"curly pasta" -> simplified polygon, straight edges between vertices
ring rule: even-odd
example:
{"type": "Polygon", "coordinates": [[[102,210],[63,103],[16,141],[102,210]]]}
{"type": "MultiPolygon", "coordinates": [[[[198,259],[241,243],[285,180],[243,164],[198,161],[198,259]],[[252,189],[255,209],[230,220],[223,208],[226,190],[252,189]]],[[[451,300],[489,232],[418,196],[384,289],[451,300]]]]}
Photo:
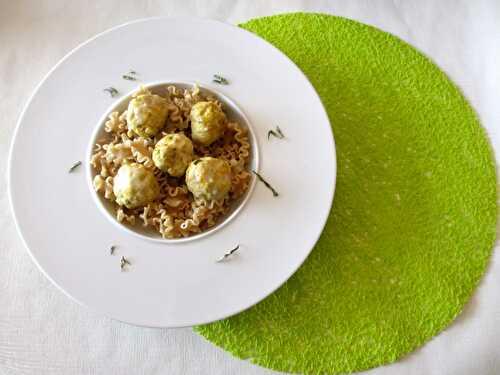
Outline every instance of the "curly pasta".
{"type": "MultiPolygon", "coordinates": [[[[216,98],[204,95],[196,85],[190,90],[168,85],[162,96],[167,100],[167,119],[163,130],[151,139],[138,136],[127,128],[127,111],[111,113],[104,125],[106,136],[99,140],[95,146],[90,162],[94,172],[93,186],[96,192],[112,202],[117,221],[131,226],[140,225],[158,232],[163,238],[175,238],[186,237],[203,231],[215,225],[230,209],[234,202],[244,195],[248,190],[252,177],[248,170],[251,153],[251,147],[247,129],[235,121],[228,121],[225,132],[222,137],[209,146],[194,144],[195,158],[210,156],[222,159],[228,162],[231,167],[231,188],[228,195],[223,200],[208,202],[194,198],[187,188],[184,177],[172,177],[155,167],[152,157],[155,144],[165,135],[182,131],[190,137],[190,112],[193,105],[201,101],[211,101],[222,109],[222,104],[216,98]],[[113,182],[119,168],[126,163],[139,163],[152,172],[160,187],[160,194],[155,200],[142,207],[129,209],[116,203],[113,191],[113,182]]],[[[147,89],[141,88],[132,97],[150,93],[147,89]]]]}

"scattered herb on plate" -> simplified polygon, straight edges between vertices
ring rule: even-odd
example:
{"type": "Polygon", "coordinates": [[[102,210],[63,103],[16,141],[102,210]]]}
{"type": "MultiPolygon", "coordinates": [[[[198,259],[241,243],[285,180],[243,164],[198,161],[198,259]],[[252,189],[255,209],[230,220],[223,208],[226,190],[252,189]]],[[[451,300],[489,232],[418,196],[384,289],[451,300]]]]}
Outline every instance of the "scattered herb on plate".
{"type": "Polygon", "coordinates": [[[133,70],[129,70],[128,73],[127,73],[123,75],[122,76],[123,79],[133,81],[137,80],[137,78],[135,77],[137,74],[137,72],[133,70]]]}
{"type": "Polygon", "coordinates": [[[239,249],[239,245],[237,245],[237,246],[224,254],[224,255],[215,261],[218,263],[224,261],[226,259],[231,256],[239,249]]]}
{"type": "Polygon", "coordinates": [[[78,161],[72,165],[69,170],[68,173],[71,173],[81,165],[83,163],[80,161],[78,161]]]}
{"type": "Polygon", "coordinates": [[[281,139],[285,138],[284,134],[283,133],[279,127],[280,126],[276,126],[275,130],[269,130],[267,134],[268,141],[269,140],[271,135],[279,139],[281,139]]]}
{"type": "Polygon", "coordinates": [[[120,261],[120,265],[121,271],[125,271],[124,270],[127,265],[131,265],[130,261],[126,258],[123,256],[122,256],[120,261]]]}
{"type": "Polygon", "coordinates": [[[229,81],[221,75],[215,74],[213,76],[213,81],[214,83],[226,85],[229,84],[229,81]]]}
{"type": "Polygon", "coordinates": [[[110,255],[113,255],[116,248],[116,247],[115,245],[111,245],[110,248],[110,255]]]}
{"type": "Polygon", "coordinates": [[[252,171],[261,182],[272,192],[274,197],[276,197],[279,195],[277,191],[263,178],[260,174],[253,170],[252,171]]]}
{"type": "Polygon", "coordinates": [[[102,90],[109,93],[111,97],[115,97],[119,95],[119,94],[118,90],[113,87],[109,87],[102,90]]]}

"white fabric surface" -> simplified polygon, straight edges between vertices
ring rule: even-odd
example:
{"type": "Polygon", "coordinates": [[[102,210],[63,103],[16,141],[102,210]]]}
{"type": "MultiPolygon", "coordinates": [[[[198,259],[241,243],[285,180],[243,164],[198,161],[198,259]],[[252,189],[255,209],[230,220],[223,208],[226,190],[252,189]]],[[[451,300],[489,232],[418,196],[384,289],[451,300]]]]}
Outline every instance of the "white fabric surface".
{"type": "MultiPolygon", "coordinates": [[[[479,114],[490,135],[494,149],[500,154],[500,66],[500,3],[496,1],[351,1],[233,1],[229,0],[207,1],[78,1],[48,0],[18,1],[0,0],[0,168],[5,177],[8,151],[15,124],[24,104],[37,84],[53,65],[75,46],[107,28],[138,18],[162,15],[187,15],[214,18],[236,23],[255,17],[299,10],[324,12],[349,17],[391,32],[412,44],[433,58],[461,87],[479,114]]],[[[0,185],[0,225],[3,230],[0,239],[0,374],[269,374],[273,372],[234,358],[209,343],[188,329],[152,329],[138,328],[104,318],[70,300],[47,281],[28,256],[14,227],[6,193],[5,178],[0,185]]],[[[366,372],[373,375],[406,374],[447,374],[460,375],[473,373],[491,375],[500,373],[500,351],[497,339],[500,335],[500,255],[496,251],[486,276],[465,311],[450,328],[419,350],[395,364],[366,372]]],[[[44,213],[32,213],[42,220],[44,213]]]]}

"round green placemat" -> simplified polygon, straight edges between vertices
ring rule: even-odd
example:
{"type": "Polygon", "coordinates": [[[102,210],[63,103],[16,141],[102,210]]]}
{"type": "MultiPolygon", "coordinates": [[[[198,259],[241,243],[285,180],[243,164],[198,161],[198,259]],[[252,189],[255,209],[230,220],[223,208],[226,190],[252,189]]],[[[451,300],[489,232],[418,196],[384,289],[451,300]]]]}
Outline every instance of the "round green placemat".
{"type": "MultiPolygon", "coordinates": [[[[455,85],[426,57],[398,38],[369,26],[334,16],[298,13],[255,19],[241,26],[266,39],[284,52],[304,71],[318,92],[328,112],[335,134],[338,157],[338,178],[334,204],[323,234],[307,261],[283,287],[258,305],[232,318],[195,329],[209,340],[239,357],[276,370],[310,374],[353,372],[392,362],[423,344],[442,330],[459,314],[485,271],[496,234],[497,198],[494,159],[484,132],[474,112],[455,85]]],[[[304,124],[305,136],[316,124],[304,124]]]]}

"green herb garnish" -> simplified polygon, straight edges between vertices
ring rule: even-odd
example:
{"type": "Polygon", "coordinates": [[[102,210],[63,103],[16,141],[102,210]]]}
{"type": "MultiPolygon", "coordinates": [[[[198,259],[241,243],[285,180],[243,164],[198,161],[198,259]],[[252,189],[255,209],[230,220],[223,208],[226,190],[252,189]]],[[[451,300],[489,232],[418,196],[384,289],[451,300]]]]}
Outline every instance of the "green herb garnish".
{"type": "Polygon", "coordinates": [[[114,246],[113,244],[110,248],[110,255],[113,255],[116,248],[115,244],[114,246]]]}
{"type": "Polygon", "coordinates": [[[192,162],[194,163],[192,164],[197,165],[200,161],[201,163],[201,159],[198,159],[192,162]]]}
{"type": "Polygon", "coordinates": [[[229,81],[225,78],[220,75],[216,74],[214,74],[213,77],[213,82],[218,84],[222,84],[226,85],[229,84],[229,81]]]}
{"type": "Polygon", "coordinates": [[[122,78],[127,80],[134,81],[138,79],[135,77],[137,74],[137,72],[133,70],[129,70],[129,72],[123,75],[122,74],[122,78]]]}
{"type": "Polygon", "coordinates": [[[68,172],[69,173],[71,173],[81,165],[82,163],[81,161],[77,161],[74,165],[71,166],[68,172]]]}
{"type": "Polygon", "coordinates": [[[271,135],[279,139],[281,139],[285,138],[285,137],[280,128],[278,127],[280,126],[276,126],[275,130],[269,130],[267,134],[268,141],[269,140],[271,135]]]}
{"type": "Polygon", "coordinates": [[[111,97],[115,97],[120,94],[119,93],[118,90],[117,90],[113,87],[109,87],[102,90],[109,93],[111,97]]]}
{"type": "Polygon", "coordinates": [[[216,260],[217,264],[219,262],[225,261],[224,260],[229,257],[233,254],[239,249],[239,245],[237,245],[237,246],[224,254],[223,256],[216,260]]]}
{"type": "Polygon", "coordinates": [[[274,197],[277,197],[279,195],[277,191],[263,178],[260,174],[253,170],[252,171],[256,176],[272,193],[274,197]]]}
{"type": "Polygon", "coordinates": [[[122,272],[125,269],[126,265],[131,265],[130,261],[123,256],[122,255],[120,262],[120,267],[122,272]]]}

